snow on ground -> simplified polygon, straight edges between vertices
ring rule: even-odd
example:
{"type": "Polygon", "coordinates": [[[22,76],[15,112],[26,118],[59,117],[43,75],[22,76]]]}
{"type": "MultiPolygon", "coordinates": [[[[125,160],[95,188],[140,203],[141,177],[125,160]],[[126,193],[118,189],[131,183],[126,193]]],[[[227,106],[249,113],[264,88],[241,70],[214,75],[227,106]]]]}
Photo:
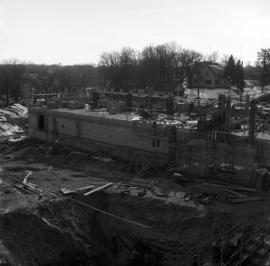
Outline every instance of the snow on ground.
{"type": "Polygon", "coordinates": [[[25,107],[19,104],[16,103],[6,108],[0,108],[0,137],[8,137],[13,140],[15,136],[22,135],[24,131],[22,127],[18,125],[17,121],[20,119],[24,119],[27,118],[28,114],[28,109],[25,107]]]}
{"type": "Polygon", "coordinates": [[[181,114],[173,119],[169,118],[168,115],[163,114],[159,114],[157,118],[156,119],[157,124],[168,125],[173,125],[177,127],[178,128],[194,129],[197,127],[198,121],[197,119],[193,119],[188,115],[181,114]]]}
{"type": "Polygon", "coordinates": [[[18,125],[10,124],[12,123],[4,122],[6,123],[1,123],[0,130],[0,135],[3,136],[11,136],[17,133],[22,133],[23,131],[18,125]]]}
{"type": "Polygon", "coordinates": [[[244,88],[243,95],[244,98],[246,95],[250,95],[251,98],[257,98],[261,96],[262,94],[263,96],[262,89],[262,88],[258,86],[256,86],[252,88],[244,88]]]}
{"type": "MultiPolygon", "coordinates": [[[[255,134],[255,137],[258,139],[270,140],[270,132],[259,132],[255,134]]],[[[247,129],[246,131],[237,132],[233,132],[233,134],[239,136],[244,137],[248,137],[249,133],[247,129]]]]}
{"type": "MultiPolygon", "coordinates": [[[[230,89],[221,89],[223,88],[215,89],[205,89],[201,88],[199,91],[200,95],[200,98],[205,100],[210,99],[218,99],[219,94],[223,94],[227,96],[231,96],[232,99],[240,99],[240,95],[236,93],[233,89],[229,90],[230,89]]],[[[262,88],[259,86],[255,86],[252,88],[244,88],[243,93],[243,100],[246,95],[250,95],[251,98],[257,98],[262,95],[262,88]]],[[[196,100],[197,95],[198,91],[196,87],[192,89],[188,89],[184,92],[187,96],[187,102],[196,100]]],[[[266,86],[264,89],[264,93],[270,93],[270,86],[266,86]]]]}
{"type": "MultiPolygon", "coordinates": [[[[199,90],[200,94],[200,98],[205,99],[218,99],[219,94],[224,94],[227,96],[229,96],[229,94],[232,98],[237,97],[239,98],[239,95],[237,94],[232,90],[227,89],[223,89],[219,88],[221,89],[201,89],[199,90]]],[[[197,96],[197,88],[193,88],[195,89],[187,89],[185,93],[188,97],[187,99],[191,101],[195,100],[197,96]]]]}
{"type": "Polygon", "coordinates": [[[17,117],[27,117],[28,113],[28,111],[27,107],[24,106],[20,104],[16,103],[12,105],[5,109],[12,111],[11,112],[15,113],[17,117]]]}

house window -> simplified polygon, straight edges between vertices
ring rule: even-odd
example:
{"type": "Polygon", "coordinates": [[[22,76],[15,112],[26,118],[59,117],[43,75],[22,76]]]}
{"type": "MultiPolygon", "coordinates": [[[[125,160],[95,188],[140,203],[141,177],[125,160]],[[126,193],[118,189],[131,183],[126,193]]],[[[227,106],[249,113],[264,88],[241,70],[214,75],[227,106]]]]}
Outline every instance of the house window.
{"type": "Polygon", "coordinates": [[[209,76],[209,71],[206,71],[206,76],[209,76]]]}
{"type": "Polygon", "coordinates": [[[44,115],[40,114],[38,117],[38,128],[40,131],[44,131],[45,129],[45,122],[44,115]]]}
{"type": "Polygon", "coordinates": [[[215,84],[218,84],[216,85],[220,84],[219,80],[215,80],[215,84]]]}
{"type": "Polygon", "coordinates": [[[212,81],[210,80],[205,80],[205,84],[207,85],[211,85],[212,83],[212,81]]]}

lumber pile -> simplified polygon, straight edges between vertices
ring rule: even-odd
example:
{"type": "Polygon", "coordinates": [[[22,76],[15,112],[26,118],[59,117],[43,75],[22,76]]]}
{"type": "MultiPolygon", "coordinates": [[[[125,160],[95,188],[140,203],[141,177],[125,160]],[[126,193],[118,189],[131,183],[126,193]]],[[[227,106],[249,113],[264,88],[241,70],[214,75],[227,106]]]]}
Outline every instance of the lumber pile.
{"type": "Polygon", "coordinates": [[[61,188],[60,191],[60,193],[64,195],[68,195],[76,193],[83,193],[84,196],[87,196],[99,191],[104,190],[114,184],[112,183],[108,183],[100,187],[94,188],[96,186],[92,185],[91,185],[83,187],[77,188],[74,190],[70,190],[65,188],[61,188]]]}
{"type": "Polygon", "coordinates": [[[232,203],[244,203],[254,201],[264,200],[263,199],[261,196],[258,196],[258,193],[256,189],[240,186],[233,186],[220,184],[210,183],[203,183],[204,187],[205,186],[222,189],[224,191],[230,194],[229,195],[227,198],[227,202],[232,203]]]}

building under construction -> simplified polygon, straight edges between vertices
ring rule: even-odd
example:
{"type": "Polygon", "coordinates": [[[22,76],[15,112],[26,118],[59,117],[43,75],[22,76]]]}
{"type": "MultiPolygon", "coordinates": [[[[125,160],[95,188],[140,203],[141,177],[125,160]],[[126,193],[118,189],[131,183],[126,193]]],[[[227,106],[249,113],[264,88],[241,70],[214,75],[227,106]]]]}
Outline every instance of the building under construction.
{"type": "Polygon", "coordinates": [[[267,226],[270,212],[269,193],[260,190],[269,190],[269,146],[267,120],[255,102],[247,102],[241,110],[231,104],[231,99],[222,96],[211,106],[195,106],[187,103],[180,111],[169,98],[163,101],[162,110],[143,106],[144,98],[140,99],[140,103],[125,104],[125,98],[109,100],[100,95],[100,100],[108,102],[107,106],[99,103],[97,94],[93,104],[90,99],[62,99],[57,102],[49,102],[45,105],[37,103],[29,109],[29,138],[13,143],[2,143],[0,198],[1,206],[0,226],[1,246],[0,258],[4,257],[15,262],[9,265],[93,265],[118,265],[185,265],[227,265],[267,265],[260,262],[270,261],[269,244],[270,230],[267,226]],[[134,258],[133,254],[139,254],[139,259],[134,258]]]}
{"type": "Polygon", "coordinates": [[[209,119],[200,112],[196,128],[180,127],[175,121],[175,115],[167,115],[169,123],[159,122],[154,119],[140,119],[139,115],[124,112],[112,113],[104,109],[98,111],[85,109],[30,107],[29,112],[29,136],[46,141],[63,144],[75,148],[99,153],[105,156],[116,157],[135,162],[141,165],[145,169],[163,165],[168,170],[177,170],[191,178],[195,177],[217,179],[227,182],[243,184],[267,190],[269,186],[265,172],[268,172],[268,167],[270,160],[266,155],[270,150],[270,141],[256,138],[257,125],[262,125],[256,121],[256,104],[251,102],[243,112],[244,114],[240,125],[242,129],[243,123],[247,123],[247,133],[240,134],[233,131],[237,120],[239,124],[239,117],[235,119],[237,111],[231,106],[231,99],[221,95],[218,100],[217,110],[211,114],[209,119]],[[263,176],[257,173],[264,172],[263,176]]]}
{"type": "Polygon", "coordinates": [[[147,160],[154,164],[167,162],[170,144],[186,140],[192,134],[188,131],[183,129],[175,131],[173,126],[166,126],[154,123],[150,123],[132,120],[133,117],[125,114],[110,114],[106,111],[102,112],[97,112],[82,110],[58,109],[45,109],[34,107],[29,111],[29,136],[51,142],[57,142],[77,148],[94,152],[100,152],[107,155],[118,157],[128,160],[139,159],[141,156],[149,158],[147,160]]]}

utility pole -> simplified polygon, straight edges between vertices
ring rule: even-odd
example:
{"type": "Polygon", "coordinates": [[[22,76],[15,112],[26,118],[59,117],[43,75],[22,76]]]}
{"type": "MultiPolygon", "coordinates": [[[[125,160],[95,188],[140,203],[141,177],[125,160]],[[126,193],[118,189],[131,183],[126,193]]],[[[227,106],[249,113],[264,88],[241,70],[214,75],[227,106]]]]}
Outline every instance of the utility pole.
{"type": "Polygon", "coordinates": [[[226,100],[225,107],[225,116],[226,128],[229,132],[230,128],[231,112],[231,98],[229,95],[226,100]]]}
{"type": "Polygon", "coordinates": [[[197,86],[197,98],[196,96],[197,102],[198,111],[199,113],[200,105],[200,73],[199,64],[198,62],[194,64],[194,84],[198,85],[197,86]]]}
{"type": "Polygon", "coordinates": [[[82,80],[83,92],[84,98],[86,95],[86,86],[85,77],[85,73],[82,74],[82,80]]]}
{"type": "Polygon", "coordinates": [[[198,107],[198,112],[200,108],[200,71],[198,66],[197,75],[197,82],[198,80],[197,85],[197,93],[198,107]]]}

